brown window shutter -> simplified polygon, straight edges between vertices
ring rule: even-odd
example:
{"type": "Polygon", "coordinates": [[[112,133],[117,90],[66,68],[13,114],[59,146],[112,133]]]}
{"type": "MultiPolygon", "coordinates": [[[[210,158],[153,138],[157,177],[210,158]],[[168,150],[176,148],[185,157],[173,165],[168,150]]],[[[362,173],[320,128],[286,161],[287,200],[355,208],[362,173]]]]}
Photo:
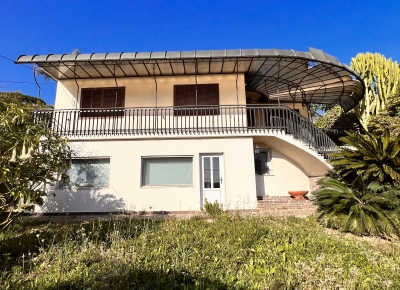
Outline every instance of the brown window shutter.
{"type": "Polygon", "coordinates": [[[82,90],[81,101],[81,108],[91,108],[92,106],[92,90],[82,90]]]}
{"type": "Polygon", "coordinates": [[[207,104],[210,105],[219,105],[219,88],[218,84],[209,84],[211,85],[207,85],[207,104]]]}
{"type": "Polygon", "coordinates": [[[112,89],[104,89],[104,95],[103,108],[111,108],[115,107],[116,99],[115,90],[111,88],[112,89]]]}
{"type": "Polygon", "coordinates": [[[207,89],[207,85],[198,85],[197,88],[197,105],[200,106],[207,106],[208,104],[207,89]]]}
{"type": "Polygon", "coordinates": [[[175,87],[174,85],[174,106],[186,106],[186,86],[180,86],[176,85],[175,87]]]}
{"type": "Polygon", "coordinates": [[[125,93],[124,95],[125,90],[123,88],[119,88],[115,90],[117,94],[117,98],[116,107],[120,108],[124,107],[124,97],[125,93]]]}
{"type": "Polygon", "coordinates": [[[206,106],[219,106],[219,84],[201,84],[199,85],[174,85],[174,106],[177,107],[185,106],[188,107],[204,107],[206,108],[192,109],[194,108],[184,109],[178,109],[174,110],[174,116],[185,115],[215,115],[220,113],[218,107],[212,108],[206,106]],[[196,86],[197,88],[197,97],[196,94],[196,86]]]}
{"type": "Polygon", "coordinates": [[[187,85],[186,88],[186,106],[196,106],[196,85],[187,85]]]}
{"type": "MultiPolygon", "coordinates": [[[[90,109],[113,108],[117,107],[119,108],[123,108],[125,103],[125,87],[119,88],[102,88],[82,89],[81,98],[81,109],[90,109]]],[[[124,116],[124,110],[101,111],[87,110],[82,110],[80,116],[83,117],[95,117],[112,115],[115,116],[124,116]]]]}
{"type": "Polygon", "coordinates": [[[92,102],[92,107],[90,108],[102,108],[102,90],[100,89],[95,89],[91,91],[93,92],[92,102]]]}

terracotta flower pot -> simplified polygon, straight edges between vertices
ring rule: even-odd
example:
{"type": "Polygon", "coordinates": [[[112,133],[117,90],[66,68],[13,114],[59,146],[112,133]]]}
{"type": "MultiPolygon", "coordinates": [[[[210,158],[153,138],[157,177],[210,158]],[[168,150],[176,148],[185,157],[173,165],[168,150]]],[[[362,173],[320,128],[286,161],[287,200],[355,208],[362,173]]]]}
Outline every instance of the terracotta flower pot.
{"type": "Polygon", "coordinates": [[[307,191],[288,191],[289,195],[291,195],[294,199],[298,200],[302,200],[305,199],[305,195],[309,192],[307,191]]]}

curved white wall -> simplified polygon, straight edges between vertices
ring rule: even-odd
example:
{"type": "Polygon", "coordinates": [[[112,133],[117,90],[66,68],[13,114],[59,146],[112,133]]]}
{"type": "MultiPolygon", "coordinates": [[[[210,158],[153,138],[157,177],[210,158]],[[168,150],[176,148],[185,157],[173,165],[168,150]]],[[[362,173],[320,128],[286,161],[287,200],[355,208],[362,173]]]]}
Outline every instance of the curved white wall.
{"type": "Polygon", "coordinates": [[[307,175],[299,165],[287,156],[273,149],[270,149],[272,154],[271,165],[271,174],[260,175],[256,175],[257,192],[257,196],[288,196],[288,191],[310,190],[309,179],[307,175]]]}

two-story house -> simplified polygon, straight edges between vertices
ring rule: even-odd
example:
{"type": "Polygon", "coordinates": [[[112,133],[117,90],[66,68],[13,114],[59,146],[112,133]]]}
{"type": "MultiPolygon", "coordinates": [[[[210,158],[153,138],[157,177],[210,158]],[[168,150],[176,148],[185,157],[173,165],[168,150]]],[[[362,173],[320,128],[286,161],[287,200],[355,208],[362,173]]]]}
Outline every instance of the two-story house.
{"type": "Polygon", "coordinates": [[[220,202],[227,209],[253,209],[257,207],[257,196],[287,196],[290,190],[310,190],[310,180],[324,175],[329,167],[324,158],[337,147],[325,133],[309,122],[308,109],[311,103],[332,105],[339,104],[346,112],[354,107],[363,96],[365,88],[358,76],[334,57],[315,49],[305,52],[272,49],[268,50],[255,49],[251,50],[229,50],[166,52],[106,53],[20,56],[15,63],[37,65],[57,82],[55,110],[36,112],[37,118],[47,120],[54,130],[66,137],[77,153],[69,172],[70,180],[68,184],[57,184],[51,189],[56,195],[50,195],[41,211],[50,212],[165,211],[169,212],[198,211],[206,200],[220,202]]]}

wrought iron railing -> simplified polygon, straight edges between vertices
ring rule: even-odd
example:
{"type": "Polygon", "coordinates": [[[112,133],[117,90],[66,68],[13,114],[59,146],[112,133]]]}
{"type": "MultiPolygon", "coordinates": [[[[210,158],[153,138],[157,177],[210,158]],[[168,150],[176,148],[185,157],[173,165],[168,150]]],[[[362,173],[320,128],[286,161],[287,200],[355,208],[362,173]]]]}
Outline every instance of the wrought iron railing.
{"type": "Polygon", "coordinates": [[[255,105],[239,106],[215,106],[193,107],[171,107],[96,109],[54,110],[35,111],[35,120],[47,122],[58,134],[69,137],[80,136],[126,136],[149,135],[200,135],[259,134],[278,133],[291,134],[294,138],[303,142],[326,158],[328,154],[336,150],[336,145],[321,129],[295,111],[285,106],[255,105]]]}

